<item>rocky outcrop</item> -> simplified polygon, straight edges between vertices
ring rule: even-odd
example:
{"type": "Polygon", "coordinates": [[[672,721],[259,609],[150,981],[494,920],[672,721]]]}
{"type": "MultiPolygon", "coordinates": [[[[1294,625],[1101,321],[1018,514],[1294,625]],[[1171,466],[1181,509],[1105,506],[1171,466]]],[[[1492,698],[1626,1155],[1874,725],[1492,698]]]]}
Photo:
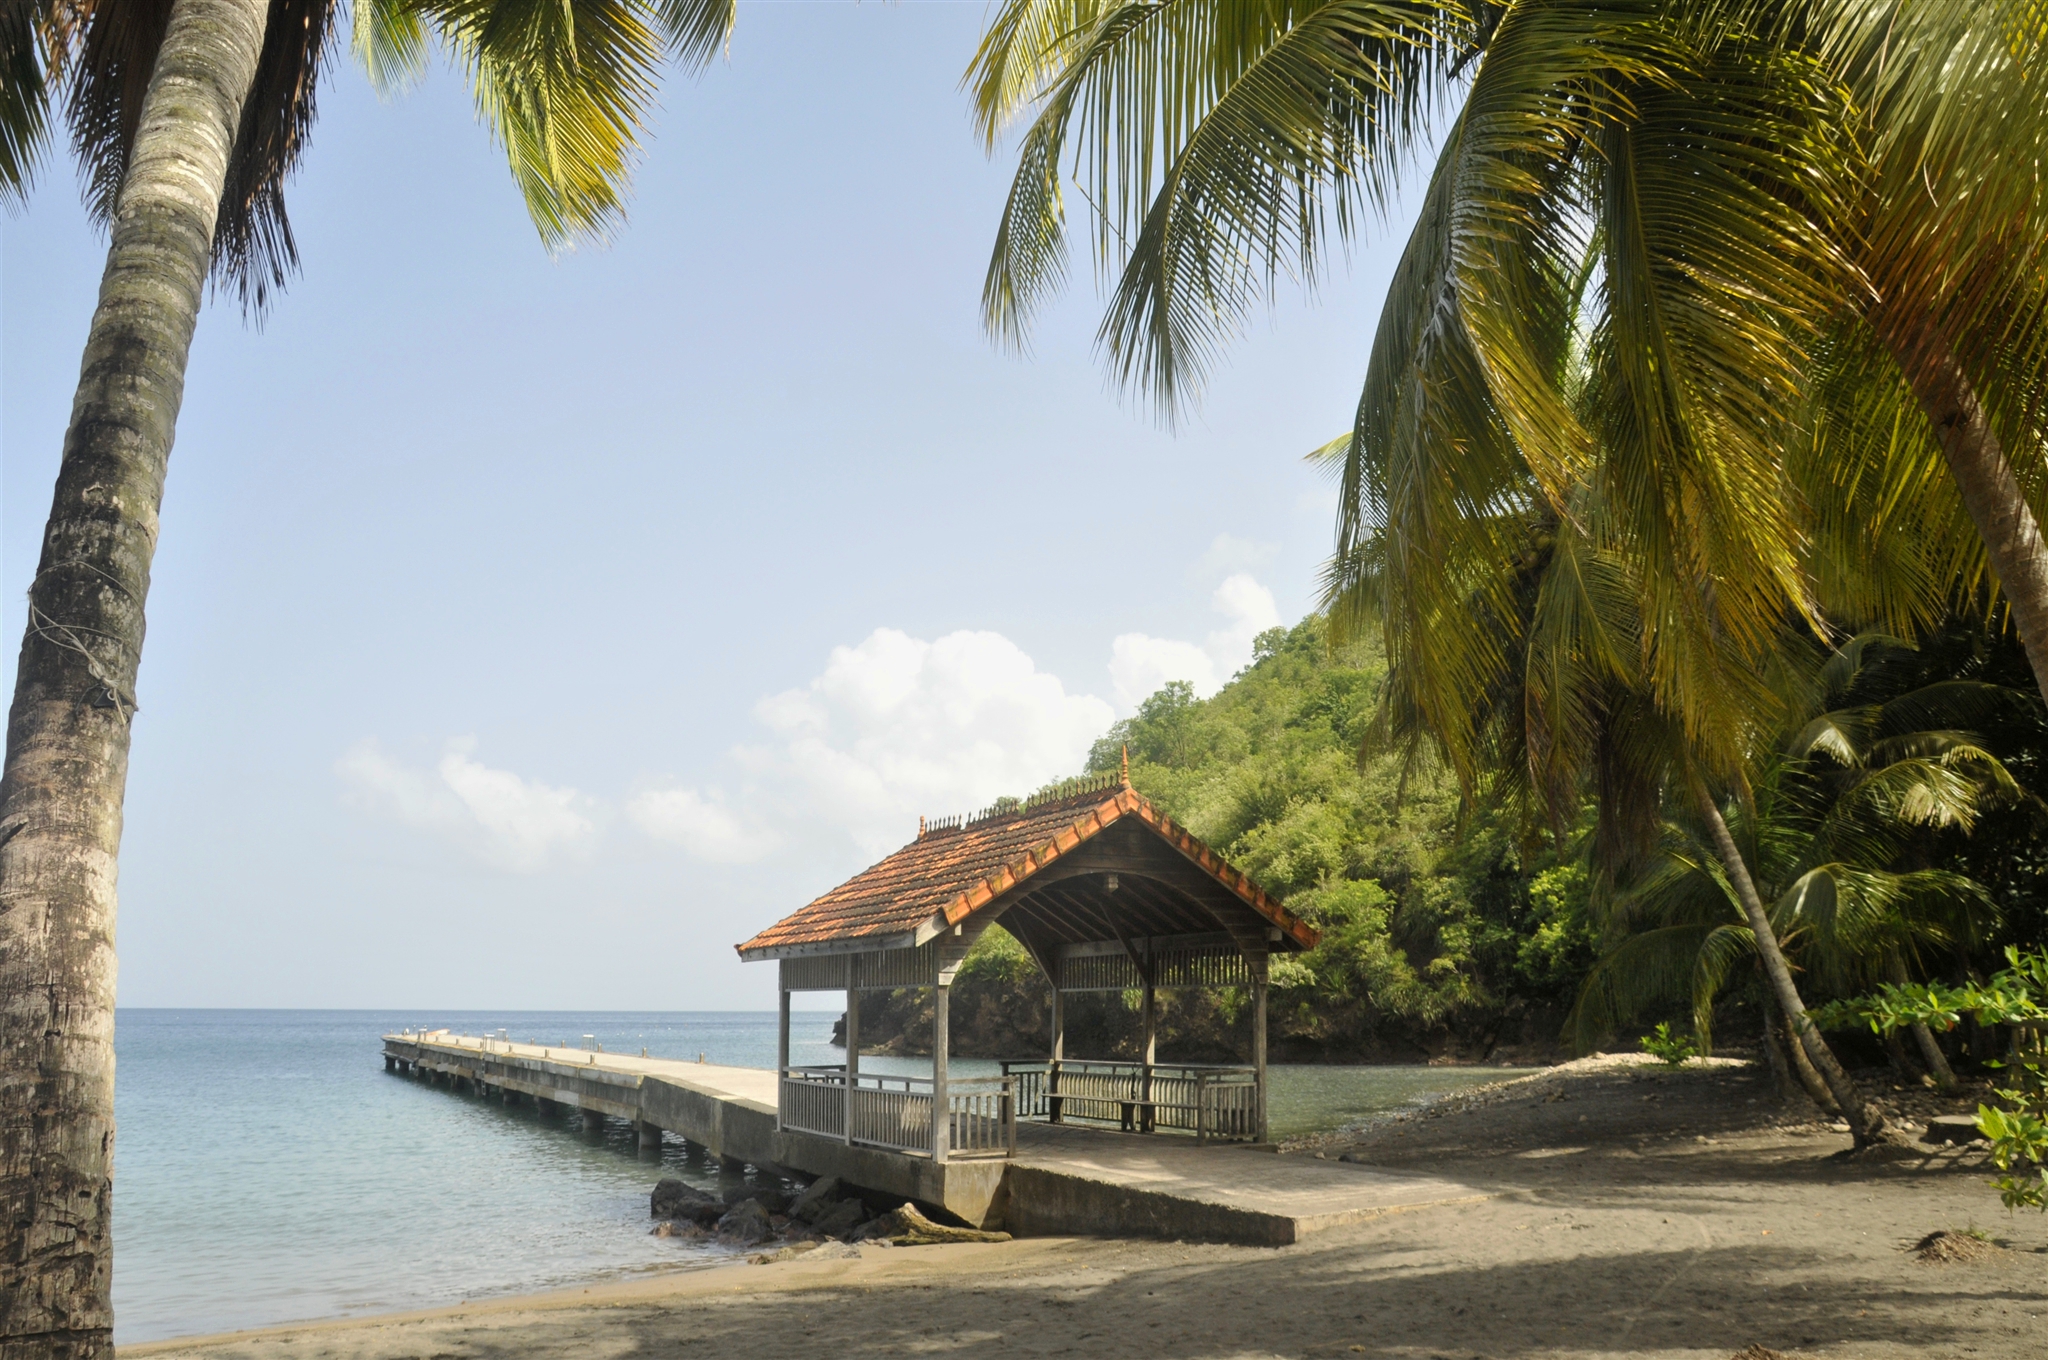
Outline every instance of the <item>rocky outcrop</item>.
{"type": "Polygon", "coordinates": [[[716,1236],[720,1242],[732,1246],[750,1247],[760,1244],[775,1234],[776,1227],[769,1212],[758,1199],[748,1198],[731,1207],[716,1222],[716,1236]]]}
{"type": "Polygon", "coordinates": [[[835,1259],[851,1250],[843,1244],[863,1242],[902,1246],[960,1242],[1004,1242],[1009,1236],[936,1223],[910,1202],[877,1215],[857,1189],[828,1176],[813,1182],[792,1196],[775,1187],[735,1186],[718,1198],[673,1176],[657,1183],[649,1200],[654,1215],[664,1220],[652,1230],[655,1236],[714,1242],[725,1247],[751,1248],[768,1244],[775,1248],[750,1257],[759,1264],[798,1258],[835,1259]],[[812,1251],[822,1243],[833,1245],[833,1252],[812,1251]]]}
{"type": "Polygon", "coordinates": [[[837,1178],[827,1176],[815,1181],[799,1194],[788,1210],[792,1218],[807,1224],[812,1223],[840,1199],[841,1183],[837,1178]]]}
{"type": "Polygon", "coordinates": [[[724,1201],[677,1178],[667,1177],[657,1183],[650,1196],[650,1214],[656,1219],[690,1221],[701,1225],[715,1222],[727,1210],[724,1201]]]}

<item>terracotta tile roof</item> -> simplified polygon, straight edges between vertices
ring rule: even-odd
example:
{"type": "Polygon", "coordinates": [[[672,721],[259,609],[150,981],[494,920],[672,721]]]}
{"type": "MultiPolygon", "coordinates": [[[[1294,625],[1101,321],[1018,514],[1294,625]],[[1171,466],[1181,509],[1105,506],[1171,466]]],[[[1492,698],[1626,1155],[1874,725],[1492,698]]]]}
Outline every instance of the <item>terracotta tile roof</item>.
{"type": "Polygon", "coordinates": [[[799,947],[881,940],[913,934],[928,923],[954,924],[1020,885],[1033,874],[1127,817],[1141,821],[1287,935],[1298,948],[1314,947],[1318,934],[1119,778],[1113,775],[1071,783],[1014,811],[990,811],[970,820],[948,819],[922,827],[919,838],[737,947],[742,956],[799,947]]]}

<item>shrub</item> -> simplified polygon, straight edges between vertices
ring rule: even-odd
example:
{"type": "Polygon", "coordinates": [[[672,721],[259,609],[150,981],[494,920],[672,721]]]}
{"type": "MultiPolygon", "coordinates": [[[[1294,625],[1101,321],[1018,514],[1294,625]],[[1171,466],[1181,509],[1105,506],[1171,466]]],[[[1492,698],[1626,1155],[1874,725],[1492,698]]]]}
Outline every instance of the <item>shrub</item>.
{"type": "Polygon", "coordinates": [[[1691,1035],[1673,1035],[1668,1022],[1660,1022],[1652,1032],[1640,1040],[1641,1050],[1655,1057],[1668,1066],[1675,1068],[1700,1055],[1696,1040],[1691,1035]]]}

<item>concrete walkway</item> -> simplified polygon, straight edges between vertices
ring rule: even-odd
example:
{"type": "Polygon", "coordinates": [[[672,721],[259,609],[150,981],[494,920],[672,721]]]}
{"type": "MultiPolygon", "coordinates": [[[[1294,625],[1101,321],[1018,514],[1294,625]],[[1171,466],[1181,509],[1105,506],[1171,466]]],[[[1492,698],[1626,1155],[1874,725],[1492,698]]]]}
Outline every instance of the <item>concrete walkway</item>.
{"type": "MultiPolygon", "coordinates": [[[[553,1045],[540,1045],[431,1031],[426,1040],[435,1047],[498,1057],[508,1057],[628,1075],[653,1076],[712,1095],[761,1102],[772,1106],[775,1100],[775,1074],[772,1070],[655,1058],[553,1045]]],[[[384,1036],[388,1039],[420,1036],[384,1036]]]]}
{"type": "Polygon", "coordinates": [[[1328,1229],[1429,1206],[1477,1202],[1489,1195],[1454,1181],[1229,1144],[1200,1145],[1185,1135],[1140,1135],[1084,1126],[1020,1124],[1019,1147],[1011,1168],[1009,1218],[1019,1232],[1031,1233],[1117,1232],[1284,1245],[1328,1229]]]}
{"type": "Polygon", "coordinates": [[[772,1071],[429,1032],[386,1036],[386,1058],[483,1086],[638,1121],[645,1130],[669,1130],[731,1160],[847,1179],[869,1189],[942,1205],[968,1222],[999,1224],[1020,1235],[1113,1235],[1285,1245],[1321,1231],[1405,1211],[1482,1200],[1489,1196],[1456,1181],[1219,1143],[1205,1146],[1182,1134],[1138,1135],[1083,1125],[1020,1124],[1015,1158],[963,1158],[944,1163],[776,1129],[776,1074],[772,1071]]]}

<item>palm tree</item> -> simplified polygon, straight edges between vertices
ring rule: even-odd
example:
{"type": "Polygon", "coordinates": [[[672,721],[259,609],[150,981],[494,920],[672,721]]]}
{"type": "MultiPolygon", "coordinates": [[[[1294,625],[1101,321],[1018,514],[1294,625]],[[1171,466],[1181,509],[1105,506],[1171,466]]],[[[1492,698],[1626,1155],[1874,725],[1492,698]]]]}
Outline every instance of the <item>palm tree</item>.
{"type": "Polygon", "coordinates": [[[2048,108],[2044,29],[2030,0],[1963,6],[1912,0],[1010,0],[993,22],[968,77],[987,138],[1032,110],[983,297],[989,325],[1014,340],[1064,272],[1063,165],[1067,158],[1094,215],[1096,252],[1118,276],[1099,335],[1118,374],[1175,405],[1199,384],[1216,349],[1283,271],[1310,281],[1442,121],[1436,163],[1386,304],[1358,413],[1342,508],[1338,555],[1397,525],[1386,566],[1397,584],[1409,555],[1435,552],[1434,521],[1496,483],[1503,460],[1527,462],[1553,508],[1590,458],[1600,460],[1642,546],[1669,564],[1646,578],[1645,618],[1666,648],[1650,678],[1691,728],[1705,720],[1686,695],[1714,692],[1687,664],[1716,630],[1752,650],[1767,645],[1783,612],[1812,613],[1801,563],[1802,508],[1786,484],[1797,431],[1829,427],[1833,454],[1853,430],[1880,430],[1889,459],[1947,464],[1950,489],[1915,485],[1977,525],[1967,564],[1990,557],[2044,693],[2048,697],[2048,552],[2022,488],[2041,474],[2048,206],[2038,171],[2048,108]],[[1606,399],[1575,413],[1545,373],[1560,327],[1589,295],[1606,399]],[[1826,422],[1811,409],[1827,352],[1873,365],[1890,423],[1826,422]],[[1393,478],[1375,495],[1370,463],[1393,478]]]}
{"type": "MultiPolygon", "coordinates": [[[[1779,745],[1764,751],[1747,799],[1724,813],[1765,895],[1775,938],[1806,974],[1836,994],[1907,978],[1909,962],[1927,951],[1970,944],[1995,923],[1996,911],[1982,887],[1960,874],[1925,866],[1914,852],[1930,830],[1953,827],[1967,833],[1985,807],[2022,796],[2007,770],[1970,728],[1994,727],[2025,699],[1996,685],[1948,676],[1927,682],[1912,673],[1912,649],[1881,634],[1856,636],[1826,658],[1811,688],[1821,712],[1806,706],[1779,745]]],[[[1614,942],[1584,982],[1571,1026],[1581,1048],[1646,1005],[1689,998],[1700,1041],[1710,1045],[1713,1005],[1740,961],[1755,957],[1757,944],[1717,853],[1690,808],[1672,807],[1655,855],[1612,900],[1608,932],[1614,942]]],[[[1914,1033],[1930,1073],[1944,1086],[1954,1079],[1932,1034],[1922,1025],[1914,1033]]]]}
{"type": "MultiPolygon", "coordinates": [[[[109,232],[109,251],[29,605],[0,778],[0,1199],[6,1218],[0,1261],[0,1351],[11,1357],[109,1356],[115,884],[124,789],[157,517],[193,330],[208,280],[260,311],[296,264],[282,190],[306,143],[338,7],[334,0],[172,0],[155,6],[100,0],[0,0],[0,192],[25,191],[61,100],[94,210],[109,232]]],[[[624,185],[664,51],[697,66],[719,49],[731,24],[733,0],[356,0],[353,46],[374,81],[399,86],[422,71],[433,40],[465,71],[547,246],[600,234],[619,219],[624,185]]]]}
{"type": "Polygon", "coordinates": [[[1312,282],[1328,250],[1387,197],[1438,112],[1447,115],[1435,163],[1383,312],[1352,435],[1341,444],[1340,522],[1327,593],[1340,621],[1378,614],[1414,720],[1457,753],[1512,666],[1524,576],[1498,570],[1594,498],[1604,526],[1573,559],[1608,566],[1579,585],[1625,591],[1633,628],[1573,637],[1611,678],[1567,689],[1566,728],[1596,726],[1616,683],[1639,720],[1623,728],[1688,798],[1745,912],[1775,998],[1862,1137],[1853,1086],[1810,1022],[1714,787],[1737,793],[1767,695],[1759,680],[1791,617],[1825,634],[1821,591],[1861,595],[1867,616],[1899,629],[1929,620],[1990,555],[2047,696],[2048,631],[2028,623],[2034,567],[2048,565],[2006,453],[2019,448],[2038,466],[2042,227],[2040,31],[2024,6],[1947,7],[1918,0],[1471,0],[1011,0],[992,25],[969,75],[986,136],[1033,109],[983,297],[989,326],[1014,340],[1063,273],[1066,158],[1095,217],[1095,250],[1118,274],[1099,336],[1120,376],[1177,405],[1250,305],[1285,271],[1312,282]],[[1941,486],[1923,474],[1928,454],[1945,456],[1983,531],[1961,544],[1941,486]],[[1994,320],[1981,339],[1955,340],[1959,322],[1994,320]],[[1843,375],[1879,369],[1875,398],[1843,375]]]}

